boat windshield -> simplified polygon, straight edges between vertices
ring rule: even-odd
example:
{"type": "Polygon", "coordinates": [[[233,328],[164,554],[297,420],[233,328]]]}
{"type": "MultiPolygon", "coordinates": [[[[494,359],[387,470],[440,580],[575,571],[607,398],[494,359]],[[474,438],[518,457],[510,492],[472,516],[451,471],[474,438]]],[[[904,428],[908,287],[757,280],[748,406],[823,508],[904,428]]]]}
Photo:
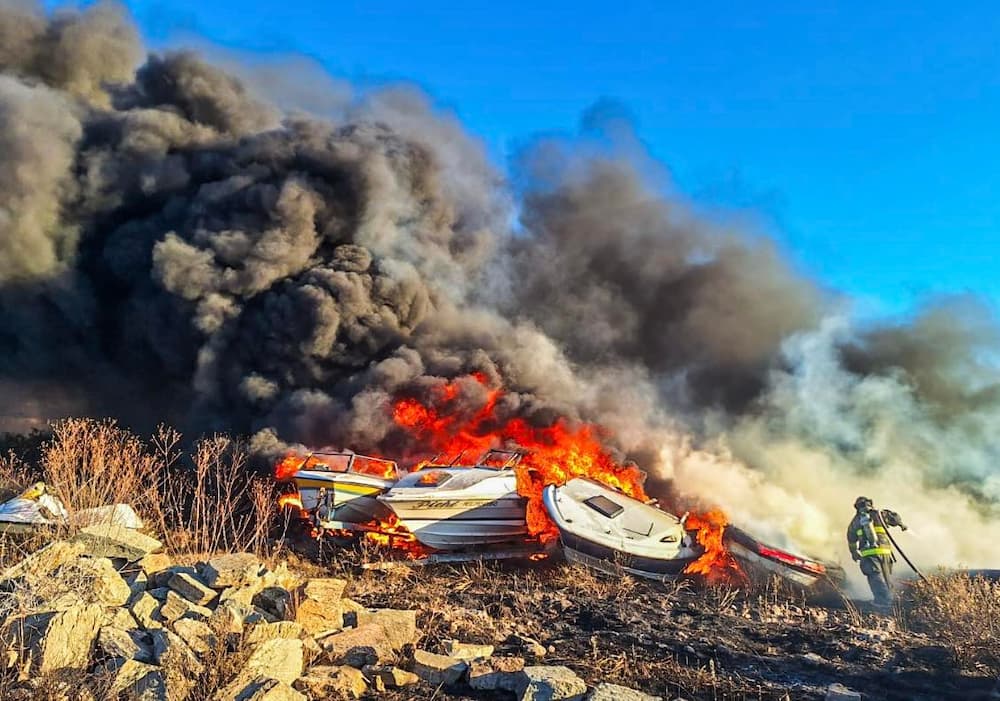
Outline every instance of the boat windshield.
{"type": "Polygon", "coordinates": [[[380,458],[351,453],[313,453],[306,462],[308,466],[306,469],[322,470],[341,473],[349,472],[387,479],[398,480],[398,469],[395,462],[380,458]]]}
{"type": "Polygon", "coordinates": [[[481,467],[497,469],[513,468],[518,464],[523,456],[522,452],[514,450],[492,449],[484,454],[477,463],[475,467],[481,467]]]}

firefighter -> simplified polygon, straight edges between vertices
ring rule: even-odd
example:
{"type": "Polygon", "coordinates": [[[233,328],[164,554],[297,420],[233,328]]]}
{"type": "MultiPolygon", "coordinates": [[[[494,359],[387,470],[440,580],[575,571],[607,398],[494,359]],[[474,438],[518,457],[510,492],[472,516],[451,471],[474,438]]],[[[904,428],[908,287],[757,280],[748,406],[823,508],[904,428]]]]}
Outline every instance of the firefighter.
{"type": "Polygon", "coordinates": [[[854,505],[856,512],[847,529],[847,540],[853,559],[860,562],[861,571],[866,576],[876,604],[885,606],[892,605],[892,596],[890,586],[890,577],[895,558],[887,531],[889,526],[899,526],[903,531],[908,530],[897,513],[889,510],[876,510],[871,499],[859,496],[854,505]]]}

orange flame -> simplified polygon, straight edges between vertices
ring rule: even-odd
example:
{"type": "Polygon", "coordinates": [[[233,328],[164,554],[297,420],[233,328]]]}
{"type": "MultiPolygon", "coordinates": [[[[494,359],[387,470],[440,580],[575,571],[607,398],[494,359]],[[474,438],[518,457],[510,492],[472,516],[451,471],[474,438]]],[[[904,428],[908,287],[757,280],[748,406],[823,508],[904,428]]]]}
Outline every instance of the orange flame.
{"type": "Polygon", "coordinates": [[[728,580],[734,575],[741,573],[739,566],[724,544],[723,538],[728,522],[727,517],[720,510],[714,509],[705,513],[689,515],[685,523],[686,530],[695,531],[696,541],[706,550],[698,559],[690,563],[683,571],[687,574],[696,574],[704,576],[711,583],[728,580]]]}
{"type": "Polygon", "coordinates": [[[368,525],[376,530],[365,532],[365,538],[377,544],[404,551],[409,559],[415,559],[429,554],[430,550],[417,541],[413,533],[400,523],[395,514],[390,514],[386,521],[374,522],[368,525]]]}
{"type": "Polygon", "coordinates": [[[489,383],[485,375],[478,373],[446,383],[437,389],[428,405],[414,398],[401,398],[394,403],[392,413],[395,422],[429,452],[452,456],[474,453],[475,457],[492,448],[516,447],[526,453],[515,469],[518,493],[527,498],[527,519],[529,534],[545,542],[559,535],[542,504],[542,491],[546,485],[562,484],[574,477],[588,477],[641,500],[647,499],[643,486],[645,475],[637,467],[618,464],[600,442],[601,430],[596,426],[559,419],[550,426],[540,427],[532,425],[522,418],[506,418],[497,415],[496,407],[505,394],[502,389],[488,388],[485,402],[474,412],[459,410],[454,404],[469,376],[484,387],[489,383]]]}
{"type": "MultiPolygon", "coordinates": [[[[336,472],[347,472],[350,454],[337,454],[333,455],[313,454],[304,456],[294,451],[290,451],[275,465],[274,472],[275,479],[280,482],[292,479],[295,473],[300,470],[318,467],[336,472]]],[[[380,458],[361,455],[354,455],[351,470],[356,473],[363,474],[383,479],[395,479],[397,475],[395,466],[393,462],[380,458]]]]}
{"type": "Polygon", "coordinates": [[[303,508],[299,494],[297,492],[282,494],[278,499],[278,508],[280,512],[287,508],[292,508],[297,509],[300,518],[306,519],[310,518],[308,514],[303,508]]]}

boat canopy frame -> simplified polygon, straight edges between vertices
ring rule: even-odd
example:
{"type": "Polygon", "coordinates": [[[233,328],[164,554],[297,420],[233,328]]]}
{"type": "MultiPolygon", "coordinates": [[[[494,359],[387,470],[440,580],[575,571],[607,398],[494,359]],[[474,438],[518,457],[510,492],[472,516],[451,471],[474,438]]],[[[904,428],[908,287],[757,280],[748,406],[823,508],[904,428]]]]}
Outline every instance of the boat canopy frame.
{"type": "Polygon", "coordinates": [[[312,451],[304,457],[298,470],[309,470],[366,475],[370,477],[375,475],[355,468],[359,461],[372,462],[388,466],[392,471],[393,476],[389,480],[398,481],[401,474],[397,462],[393,460],[346,451],[312,451]],[[346,466],[344,470],[336,470],[321,461],[311,465],[307,463],[312,459],[323,457],[346,458],[346,466]]]}

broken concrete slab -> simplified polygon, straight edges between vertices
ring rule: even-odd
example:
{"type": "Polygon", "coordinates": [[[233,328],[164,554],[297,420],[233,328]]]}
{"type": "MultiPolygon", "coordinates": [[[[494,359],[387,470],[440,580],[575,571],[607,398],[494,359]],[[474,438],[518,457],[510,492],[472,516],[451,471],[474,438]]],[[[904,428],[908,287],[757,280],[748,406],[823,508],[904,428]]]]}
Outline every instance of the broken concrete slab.
{"type": "Polygon", "coordinates": [[[146,630],[155,630],[163,627],[165,621],[160,612],[161,603],[148,592],[142,592],[137,596],[133,596],[132,602],[129,608],[130,612],[138,622],[141,627],[146,630]]]}
{"type": "Polygon", "coordinates": [[[468,682],[470,687],[477,690],[501,690],[516,692],[520,687],[523,677],[522,673],[526,663],[522,657],[492,657],[488,659],[469,661],[468,682]]]}
{"type": "Polygon", "coordinates": [[[570,669],[564,666],[527,666],[521,673],[521,681],[516,691],[520,701],[575,701],[583,698],[587,691],[587,684],[570,669]]]}
{"type": "Polygon", "coordinates": [[[163,544],[158,540],[135,530],[112,524],[100,524],[82,528],[78,534],[70,541],[83,545],[85,554],[97,557],[120,558],[131,562],[140,560],[147,555],[162,550],[163,544]]]}
{"type": "Polygon", "coordinates": [[[201,674],[204,670],[204,666],[190,647],[174,632],[164,629],[152,631],[153,649],[153,656],[156,663],[161,666],[165,667],[169,666],[180,674],[188,678],[193,678],[201,674]]]}
{"type": "Polygon", "coordinates": [[[262,589],[252,597],[251,601],[252,605],[256,606],[266,611],[282,621],[293,617],[292,594],[287,590],[277,586],[271,586],[262,589]]]}
{"type": "Polygon", "coordinates": [[[178,572],[170,576],[166,584],[169,588],[190,602],[200,606],[207,606],[218,597],[218,592],[211,588],[189,573],[178,572]]]}
{"type": "Polygon", "coordinates": [[[0,577],[0,583],[22,578],[33,581],[38,581],[47,577],[61,566],[78,558],[84,551],[84,544],[76,542],[56,541],[39,549],[18,563],[6,569],[0,577]]]}
{"type": "Polygon", "coordinates": [[[160,552],[153,552],[148,554],[138,561],[139,568],[148,578],[157,573],[173,566],[173,562],[171,556],[166,553],[160,552]]]}
{"type": "Polygon", "coordinates": [[[307,697],[297,691],[291,686],[281,681],[273,679],[260,678],[255,680],[245,689],[236,696],[237,701],[307,701],[307,697]]]}
{"type": "Polygon", "coordinates": [[[619,685],[608,683],[600,683],[587,697],[587,701],[662,701],[662,697],[650,695],[640,691],[619,685]]]}
{"type": "Polygon", "coordinates": [[[251,553],[234,553],[212,558],[201,567],[202,580],[209,586],[216,589],[223,589],[231,587],[259,586],[260,576],[263,570],[263,566],[258,557],[251,553]]]}
{"type": "Polygon", "coordinates": [[[69,587],[86,603],[93,603],[105,606],[124,606],[132,594],[131,589],[108,558],[80,558],[63,566],[58,572],[57,579],[69,587]]]}
{"type": "Polygon", "coordinates": [[[81,509],[70,514],[68,520],[69,524],[75,527],[84,527],[98,525],[118,526],[131,529],[140,529],[144,525],[141,518],[129,504],[120,503],[111,505],[81,509]]]}
{"type": "Polygon", "coordinates": [[[139,631],[124,629],[110,626],[106,626],[100,629],[97,640],[97,649],[107,657],[144,662],[153,662],[152,648],[146,644],[139,631]]]}
{"type": "Polygon", "coordinates": [[[188,565],[173,564],[153,572],[148,575],[148,588],[153,589],[168,589],[170,580],[174,575],[181,574],[185,574],[198,578],[198,571],[196,567],[188,565]]]}
{"type": "Polygon", "coordinates": [[[105,666],[103,674],[109,677],[108,686],[108,695],[113,698],[123,695],[130,699],[137,699],[143,701],[167,701],[166,682],[161,673],[159,668],[154,665],[135,660],[115,660],[112,664],[105,666]]]}
{"type": "Polygon", "coordinates": [[[319,642],[330,662],[337,665],[347,665],[358,668],[368,665],[375,665],[394,658],[394,650],[382,626],[374,624],[366,624],[354,629],[347,630],[324,637],[319,642]]]}
{"type": "Polygon", "coordinates": [[[184,617],[208,621],[211,617],[213,612],[209,609],[192,603],[172,590],[169,590],[164,601],[160,606],[159,613],[163,620],[169,623],[173,622],[184,617]]]}
{"type": "Polygon", "coordinates": [[[275,623],[261,622],[253,625],[246,635],[245,639],[248,644],[257,644],[267,640],[280,639],[302,639],[308,637],[308,635],[299,623],[291,621],[280,621],[275,623]]]}
{"type": "Polygon", "coordinates": [[[389,665],[385,666],[367,666],[362,669],[365,678],[369,680],[375,691],[380,692],[401,688],[418,683],[421,679],[415,674],[395,666],[389,665]]]}
{"type": "Polygon", "coordinates": [[[380,625],[385,632],[394,650],[398,651],[408,644],[415,644],[420,636],[416,624],[416,610],[388,609],[375,609],[369,611],[365,619],[365,623],[380,625]]]}
{"type": "Polygon", "coordinates": [[[217,692],[213,698],[223,701],[243,697],[249,690],[252,694],[254,684],[263,679],[274,679],[290,685],[301,676],[304,665],[302,640],[275,639],[262,642],[255,646],[235,679],[217,692]]]}
{"type": "Polygon", "coordinates": [[[327,632],[340,630],[343,624],[343,616],[340,604],[342,595],[347,585],[346,580],[334,578],[319,578],[309,580],[295,592],[294,620],[298,622],[312,635],[321,635],[327,632]]]}
{"type": "Polygon", "coordinates": [[[33,673],[43,674],[62,669],[87,669],[104,619],[103,608],[98,604],[76,606],[64,611],[33,614],[8,620],[0,637],[4,648],[18,651],[29,659],[33,673]]]}
{"type": "Polygon", "coordinates": [[[432,653],[417,648],[414,652],[413,661],[413,672],[423,680],[434,685],[453,685],[459,681],[468,668],[467,661],[460,659],[432,653]]]}
{"type": "Polygon", "coordinates": [[[360,698],[367,690],[367,684],[364,674],[360,671],[350,666],[314,666],[303,676],[294,682],[293,687],[309,695],[310,698],[319,699],[348,697],[353,698],[360,698]]]}
{"type": "Polygon", "coordinates": [[[487,658],[491,657],[495,649],[493,645],[486,645],[466,643],[451,639],[443,640],[444,651],[447,656],[468,660],[487,658]]]}
{"type": "Polygon", "coordinates": [[[187,618],[183,618],[173,622],[172,629],[196,654],[203,655],[216,648],[216,637],[210,626],[203,621],[187,618]]]}

